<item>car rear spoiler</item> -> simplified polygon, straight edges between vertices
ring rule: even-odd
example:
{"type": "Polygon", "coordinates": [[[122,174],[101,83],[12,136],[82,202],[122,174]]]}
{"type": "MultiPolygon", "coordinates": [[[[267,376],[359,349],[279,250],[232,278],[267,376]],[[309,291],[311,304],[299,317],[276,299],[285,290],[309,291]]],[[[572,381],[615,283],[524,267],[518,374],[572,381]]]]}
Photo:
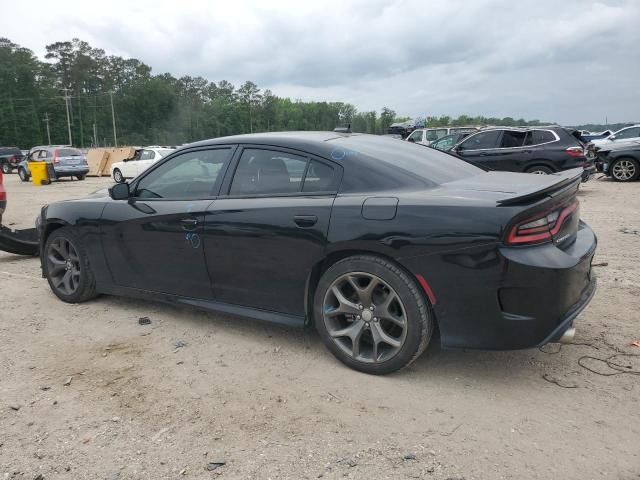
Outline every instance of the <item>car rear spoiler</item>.
{"type": "Polygon", "coordinates": [[[529,191],[519,192],[518,196],[507,198],[497,202],[499,206],[511,206],[532,201],[544,196],[554,197],[560,195],[573,188],[577,189],[582,180],[584,168],[575,168],[546,176],[549,178],[557,178],[557,181],[542,189],[533,189],[529,191]]]}

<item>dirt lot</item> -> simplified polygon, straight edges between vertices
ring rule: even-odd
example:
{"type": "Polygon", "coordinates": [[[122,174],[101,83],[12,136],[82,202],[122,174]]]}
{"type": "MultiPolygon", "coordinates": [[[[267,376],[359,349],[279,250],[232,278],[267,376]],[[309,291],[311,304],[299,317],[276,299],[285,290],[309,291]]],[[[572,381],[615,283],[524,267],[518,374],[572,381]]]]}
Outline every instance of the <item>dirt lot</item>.
{"type": "MultiPolygon", "coordinates": [[[[577,321],[577,345],[512,352],[441,351],[435,344],[409,369],[387,377],[366,376],[341,366],[323,347],[315,334],[142,301],[103,296],[84,305],[67,305],[56,299],[40,275],[38,259],[0,254],[0,479],[80,479],[279,478],[570,479],[640,479],[640,377],[628,374],[601,376],[582,368],[577,361],[585,355],[603,359],[620,352],[640,354],[640,349],[629,344],[640,337],[640,183],[621,185],[602,178],[584,185],[581,191],[582,216],[598,233],[600,244],[595,261],[600,287],[592,303],[577,321]],[[141,316],[149,316],[151,325],[138,325],[141,316]]],[[[3,223],[17,227],[31,227],[41,205],[60,199],[78,197],[110,184],[109,179],[66,181],[40,188],[20,183],[15,174],[4,177],[10,201],[3,223]]],[[[581,363],[605,374],[617,372],[590,358],[581,363]]],[[[617,362],[640,371],[640,358],[617,357],[617,362]]]]}

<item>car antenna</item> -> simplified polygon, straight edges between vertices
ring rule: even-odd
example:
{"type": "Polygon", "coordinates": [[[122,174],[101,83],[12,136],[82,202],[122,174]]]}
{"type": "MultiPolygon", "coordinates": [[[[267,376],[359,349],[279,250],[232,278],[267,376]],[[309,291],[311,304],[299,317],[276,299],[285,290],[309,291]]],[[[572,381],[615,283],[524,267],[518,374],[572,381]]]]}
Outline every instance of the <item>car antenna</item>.
{"type": "Polygon", "coordinates": [[[335,127],[333,131],[337,133],[352,133],[351,126],[351,124],[349,124],[345,127],[335,127]]]}

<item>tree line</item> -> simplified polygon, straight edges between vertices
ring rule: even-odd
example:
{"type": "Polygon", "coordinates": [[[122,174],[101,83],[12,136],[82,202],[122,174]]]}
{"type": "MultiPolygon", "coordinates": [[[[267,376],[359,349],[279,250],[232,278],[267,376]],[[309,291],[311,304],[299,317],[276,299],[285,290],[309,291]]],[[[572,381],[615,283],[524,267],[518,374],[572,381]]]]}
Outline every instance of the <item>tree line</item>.
{"type": "MultiPolygon", "coordinates": [[[[31,51],[4,38],[0,38],[0,145],[13,145],[25,148],[45,143],[68,144],[67,109],[73,145],[82,147],[114,145],[113,121],[115,120],[118,145],[177,145],[206,138],[252,132],[298,130],[330,130],[339,125],[351,124],[352,131],[376,134],[383,134],[391,123],[408,120],[398,117],[393,109],[384,106],[380,111],[358,111],[355,106],[344,102],[301,101],[277,96],[268,89],[262,89],[249,80],[237,87],[225,80],[214,82],[201,77],[184,76],[177,78],[169,73],[153,74],[151,67],[136,59],[111,55],[79,39],[47,45],[44,62],[31,51]]],[[[463,115],[456,118],[445,116],[425,118],[426,126],[461,125],[537,125],[542,122],[521,119],[473,117],[463,115]]]]}

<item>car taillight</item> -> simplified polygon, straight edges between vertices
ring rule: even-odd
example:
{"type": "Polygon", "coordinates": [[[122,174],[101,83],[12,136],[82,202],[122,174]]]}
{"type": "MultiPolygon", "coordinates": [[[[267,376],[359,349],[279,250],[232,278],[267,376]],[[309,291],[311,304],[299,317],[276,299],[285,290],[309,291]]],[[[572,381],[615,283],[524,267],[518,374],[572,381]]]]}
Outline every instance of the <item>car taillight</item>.
{"type": "Polygon", "coordinates": [[[584,149],[581,147],[570,147],[565,150],[567,154],[571,157],[579,157],[584,156],[584,149]]]}
{"type": "Polygon", "coordinates": [[[54,164],[59,164],[58,153],[58,149],[54,150],[54,154],[53,161],[54,164]]]}
{"type": "Polygon", "coordinates": [[[5,188],[4,190],[3,181],[3,175],[0,171],[0,201],[6,201],[7,198],[5,188]]]}
{"type": "Polygon", "coordinates": [[[545,214],[540,214],[522,221],[513,226],[509,231],[506,242],[509,245],[528,245],[544,243],[548,241],[559,232],[567,218],[577,210],[579,204],[576,199],[573,203],[568,206],[554,210],[545,214]]]}

